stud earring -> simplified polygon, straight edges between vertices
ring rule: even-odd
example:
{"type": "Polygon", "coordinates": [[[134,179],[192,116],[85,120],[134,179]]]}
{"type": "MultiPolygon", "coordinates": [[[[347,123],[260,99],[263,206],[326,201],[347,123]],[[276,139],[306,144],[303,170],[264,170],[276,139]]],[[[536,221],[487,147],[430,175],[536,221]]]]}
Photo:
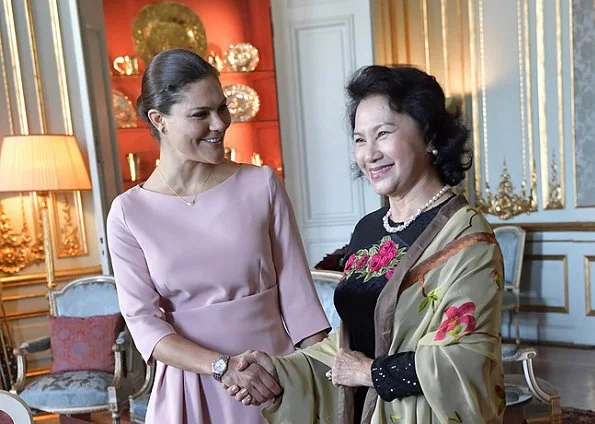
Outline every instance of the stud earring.
{"type": "Polygon", "coordinates": [[[431,153],[433,156],[437,156],[438,152],[439,151],[435,148],[432,148],[431,153]]]}

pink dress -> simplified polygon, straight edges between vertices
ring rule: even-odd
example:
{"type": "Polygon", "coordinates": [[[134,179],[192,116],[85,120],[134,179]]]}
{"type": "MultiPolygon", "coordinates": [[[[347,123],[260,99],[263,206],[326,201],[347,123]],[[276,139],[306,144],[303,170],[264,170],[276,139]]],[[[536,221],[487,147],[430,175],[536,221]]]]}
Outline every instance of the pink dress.
{"type": "MultiPolygon", "coordinates": [[[[121,310],[137,347],[145,360],[150,362],[154,347],[165,335],[177,333],[209,349],[232,355],[251,349],[261,350],[275,356],[291,353],[299,341],[329,327],[313,285],[290,202],[283,187],[271,168],[244,165],[223,183],[197,196],[196,204],[190,208],[177,197],[149,191],[137,186],[118,196],[113,202],[108,219],[108,239],[121,310]]],[[[259,407],[245,407],[232,399],[210,375],[198,375],[156,361],[156,376],[149,403],[146,424],[189,424],[264,423],[259,407]]]]}

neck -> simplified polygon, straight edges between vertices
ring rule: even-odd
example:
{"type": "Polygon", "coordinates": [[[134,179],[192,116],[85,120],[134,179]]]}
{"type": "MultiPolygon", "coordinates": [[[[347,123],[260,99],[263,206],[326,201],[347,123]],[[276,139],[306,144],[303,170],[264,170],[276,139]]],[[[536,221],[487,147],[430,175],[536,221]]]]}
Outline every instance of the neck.
{"type": "MultiPolygon", "coordinates": [[[[416,213],[418,209],[423,208],[426,204],[444,185],[440,180],[437,175],[427,175],[420,179],[412,186],[401,192],[389,196],[390,211],[391,211],[390,217],[395,222],[403,222],[416,213]]],[[[449,195],[445,192],[432,206],[439,203],[449,195]]]]}
{"type": "Polygon", "coordinates": [[[164,185],[170,184],[178,194],[184,196],[189,195],[193,195],[204,189],[205,182],[217,165],[202,162],[186,161],[182,162],[175,160],[168,160],[166,156],[161,156],[158,169],[166,181],[164,185]]]}

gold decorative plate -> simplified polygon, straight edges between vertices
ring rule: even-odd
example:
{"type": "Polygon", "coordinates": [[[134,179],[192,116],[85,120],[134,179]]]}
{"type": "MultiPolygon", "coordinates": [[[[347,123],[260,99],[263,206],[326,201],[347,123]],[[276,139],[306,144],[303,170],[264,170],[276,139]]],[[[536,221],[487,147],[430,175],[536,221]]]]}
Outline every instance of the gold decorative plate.
{"type": "Polygon", "coordinates": [[[134,20],[132,33],[134,41],[134,47],[137,54],[147,63],[159,52],[172,48],[181,48],[193,51],[202,56],[207,53],[207,40],[204,26],[201,20],[190,8],[183,4],[174,2],[164,2],[145,5],[134,20]]]}
{"type": "Polygon", "coordinates": [[[133,128],[137,127],[136,116],[135,108],[129,98],[121,92],[117,90],[113,89],[112,97],[113,107],[113,113],[117,124],[117,128],[133,128]]]}
{"type": "Polygon", "coordinates": [[[258,112],[260,107],[260,100],[256,91],[252,88],[243,84],[233,84],[222,88],[227,99],[227,103],[233,122],[245,122],[254,118],[258,112]]]}
{"type": "Polygon", "coordinates": [[[253,72],[259,62],[259,52],[251,43],[239,43],[237,44],[231,44],[226,53],[226,61],[230,69],[235,72],[253,72]]]}

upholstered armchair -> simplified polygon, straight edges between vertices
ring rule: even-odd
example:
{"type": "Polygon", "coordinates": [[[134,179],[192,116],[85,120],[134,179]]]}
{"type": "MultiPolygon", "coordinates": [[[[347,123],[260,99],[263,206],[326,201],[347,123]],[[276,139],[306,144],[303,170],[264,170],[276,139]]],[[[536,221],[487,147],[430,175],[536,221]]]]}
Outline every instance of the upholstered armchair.
{"type": "Polygon", "coordinates": [[[340,324],[340,318],[334,306],[334,290],[342,277],[342,273],[335,271],[311,269],[311,272],[315,287],[320,301],[326,314],[328,320],[332,327],[332,331],[336,330],[340,324]]]}
{"type": "Polygon", "coordinates": [[[50,333],[60,342],[51,344],[51,337],[45,337],[24,343],[15,350],[18,368],[17,379],[11,391],[20,395],[32,409],[64,415],[86,414],[103,410],[110,410],[113,424],[119,423],[120,407],[134,389],[140,385],[142,378],[135,369],[143,362],[134,348],[128,333],[123,327],[118,304],[115,280],[110,276],[92,276],[71,281],[59,290],[49,290],[50,318],[50,333]],[[52,370],[49,374],[26,378],[26,354],[38,352],[52,348],[52,370]],[[96,345],[86,344],[87,340],[94,341],[103,340],[103,367],[89,364],[99,361],[96,345]],[[78,331],[55,326],[60,318],[62,323],[73,322],[79,326],[78,331]],[[67,359],[57,363],[57,352],[67,359]],[[88,364],[97,369],[82,369],[88,364]],[[110,327],[103,324],[109,319],[110,327]],[[66,363],[70,359],[75,365],[66,363]],[[113,353],[113,360],[110,353],[110,346],[113,353]]]}
{"type": "Polygon", "coordinates": [[[560,403],[560,398],[553,386],[547,381],[535,376],[533,362],[537,355],[536,349],[530,348],[518,349],[515,354],[510,356],[503,356],[505,368],[509,368],[511,363],[522,363],[522,374],[517,374],[505,372],[504,378],[507,404],[507,409],[503,421],[511,424],[517,422],[512,416],[519,416],[518,422],[522,423],[545,424],[562,424],[562,413],[560,403]],[[514,414],[515,409],[521,409],[523,414],[514,414]]]}
{"type": "Polygon", "coordinates": [[[494,233],[502,251],[504,262],[504,288],[502,310],[509,311],[509,325],[514,317],[516,340],[517,347],[520,343],[519,313],[520,307],[520,288],[521,276],[526,234],[525,230],[517,226],[509,225],[495,228],[494,233]]]}

